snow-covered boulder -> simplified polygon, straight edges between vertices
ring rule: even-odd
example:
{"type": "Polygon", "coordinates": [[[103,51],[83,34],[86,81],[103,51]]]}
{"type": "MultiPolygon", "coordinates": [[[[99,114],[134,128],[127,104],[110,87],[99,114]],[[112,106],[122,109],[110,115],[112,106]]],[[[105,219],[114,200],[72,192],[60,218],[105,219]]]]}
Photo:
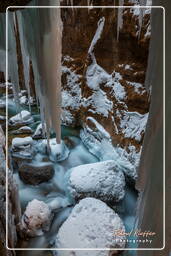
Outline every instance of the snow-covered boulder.
{"type": "Polygon", "coordinates": [[[18,137],[14,138],[12,141],[12,156],[15,156],[23,158],[32,158],[34,152],[33,147],[33,141],[31,137],[29,136],[27,137],[22,137],[24,138],[18,137]]]}
{"type": "Polygon", "coordinates": [[[125,194],[125,189],[124,191],[125,184],[125,180],[123,172],[119,169],[116,163],[112,160],[105,161],[96,163],[82,165],[75,167],[70,170],[70,174],[68,182],[68,189],[71,195],[77,200],[79,200],[85,197],[94,197],[103,201],[108,202],[114,201],[117,202],[123,198],[125,194]]]}
{"type": "Polygon", "coordinates": [[[36,199],[35,199],[28,203],[28,204],[24,213],[22,217],[21,223],[21,227],[24,233],[28,234],[27,235],[32,237],[36,236],[40,236],[45,232],[43,231],[48,231],[51,223],[52,217],[52,213],[48,205],[42,201],[40,201],[36,199]]]}
{"type": "Polygon", "coordinates": [[[33,122],[33,119],[30,112],[26,110],[22,110],[21,112],[14,116],[9,119],[9,124],[14,125],[21,125],[28,124],[33,122]]]}
{"type": "MultiPolygon", "coordinates": [[[[63,224],[60,228],[58,233],[56,239],[55,247],[60,248],[122,248],[125,246],[125,242],[120,240],[126,238],[122,236],[117,237],[116,234],[118,230],[123,230],[125,233],[125,229],[122,221],[118,215],[102,201],[92,198],[87,198],[80,201],[73,209],[67,220],[63,224]]],[[[67,251],[58,251],[58,256],[68,256],[72,255],[79,256],[92,256],[92,251],[86,251],[85,249],[85,254],[82,253],[82,251],[74,251],[73,249],[74,253],[67,251]]],[[[109,251],[100,251],[96,250],[98,251],[94,251],[93,256],[108,256],[109,251]]]]}
{"type": "Polygon", "coordinates": [[[53,176],[54,175],[54,171],[53,166],[51,162],[38,162],[36,163],[24,163],[20,165],[18,171],[19,171],[19,175],[22,181],[27,184],[35,185],[40,184],[40,183],[49,181],[53,176]]]}

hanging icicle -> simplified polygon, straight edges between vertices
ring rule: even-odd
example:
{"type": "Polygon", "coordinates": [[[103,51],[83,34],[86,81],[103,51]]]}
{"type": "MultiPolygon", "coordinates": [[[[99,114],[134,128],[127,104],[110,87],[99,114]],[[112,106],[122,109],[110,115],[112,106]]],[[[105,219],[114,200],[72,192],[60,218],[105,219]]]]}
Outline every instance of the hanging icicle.
{"type": "Polygon", "coordinates": [[[30,101],[31,97],[30,88],[30,59],[25,45],[24,44],[25,42],[22,27],[21,13],[18,10],[15,14],[16,18],[15,17],[16,23],[16,29],[18,29],[20,41],[22,57],[24,73],[24,80],[26,89],[28,94],[28,98],[29,110],[31,113],[31,105],[30,101]]]}
{"type": "MultiPolygon", "coordinates": [[[[138,37],[138,41],[140,39],[142,27],[144,14],[145,8],[140,8],[139,19],[139,28],[138,37]]],[[[140,2],[140,6],[146,6],[146,1],[148,0],[139,0],[140,2]]]]}
{"type": "MultiPolygon", "coordinates": [[[[121,28],[122,30],[123,24],[123,8],[118,8],[118,12],[117,27],[117,42],[119,39],[119,35],[121,28]]],[[[124,4],[124,0],[119,0],[119,6],[123,6],[124,4]]]]}
{"type": "Polygon", "coordinates": [[[13,90],[14,98],[17,108],[18,112],[20,112],[19,99],[19,95],[18,97],[20,90],[19,86],[18,71],[17,52],[16,48],[16,44],[15,31],[14,32],[15,26],[14,13],[10,12],[8,12],[8,61],[8,75],[7,79],[9,80],[10,79],[13,85],[13,90]]]}

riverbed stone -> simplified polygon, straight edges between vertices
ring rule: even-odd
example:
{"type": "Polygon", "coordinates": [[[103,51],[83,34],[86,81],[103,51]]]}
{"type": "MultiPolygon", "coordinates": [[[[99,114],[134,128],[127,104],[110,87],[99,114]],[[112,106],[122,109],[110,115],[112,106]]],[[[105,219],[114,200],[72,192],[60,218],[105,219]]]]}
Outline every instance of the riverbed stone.
{"type": "Polygon", "coordinates": [[[43,235],[44,232],[49,230],[51,221],[53,216],[51,210],[47,204],[42,201],[40,201],[36,199],[35,199],[28,203],[28,204],[24,213],[22,217],[21,224],[21,228],[22,232],[31,237],[39,236],[43,235]]]}
{"type": "MultiPolygon", "coordinates": [[[[70,174],[68,180],[68,190],[72,196],[76,201],[86,197],[94,197],[101,200],[105,202],[117,202],[123,199],[125,192],[125,178],[123,173],[117,165],[115,161],[111,160],[106,161],[94,163],[82,165],[70,169],[70,174]]],[[[68,174],[65,175],[68,176],[68,174]]]]}
{"type": "Polygon", "coordinates": [[[43,163],[36,164],[30,163],[23,163],[19,168],[19,175],[22,181],[27,184],[35,185],[39,184],[43,182],[47,182],[48,181],[53,177],[54,173],[53,165],[49,162],[45,162],[43,163]]]}
{"type": "MultiPolygon", "coordinates": [[[[110,208],[103,202],[99,200],[92,198],[87,198],[80,201],[73,209],[67,220],[61,226],[57,235],[56,240],[55,247],[62,248],[124,248],[125,244],[124,239],[124,235],[117,237],[117,231],[119,230],[125,232],[125,228],[123,223],[120,217],[110,208]]],[[[88,256],[92,256],[92,251],[88,251],[84,254],[80,251],[71,251],[59,251],[58,256],[68,256],[72,255],[77,256],[81,256],[85,255],[88,256]]],[[[98,250],[93,252],[93,256],[108,256],[109,252],[104,250],[98,251],[98,250]]]]}

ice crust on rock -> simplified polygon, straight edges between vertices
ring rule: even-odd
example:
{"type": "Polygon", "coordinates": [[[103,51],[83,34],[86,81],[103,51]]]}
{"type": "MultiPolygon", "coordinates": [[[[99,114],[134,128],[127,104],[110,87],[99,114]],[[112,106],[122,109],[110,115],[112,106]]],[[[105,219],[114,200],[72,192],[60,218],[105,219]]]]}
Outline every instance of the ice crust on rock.
{"type": "Polygon", "coordinates": [[[105,161],[96,163],[82,165],[75,167],[70,170],[70,174],[68,184],[68,189],[71,195],[77,200],[79,200],[85,197],[94,197],[103,201],[106,202],[114,201],[117,202],[123,198],[125,194],[125,189],[124,191],[125,184],[125,180],[123,172],[119,169],[116,163],[112,160],[105,161]]]}
{"type": "Polygon", "coordinates": [[[61,161],[65,160],[68,156],[69,154],[69,150],[63,141],[61,139],[61,143],[59,144],[56,143],[56,138],[52,139],[51,138],[49,144],[50,148],[50,160],[55,162],[58,161],[58,162],[61,161]]]}
{"type": "MultiPolygon", "coordinates": [[[[63,224],[60,228],[56,238],[56,242],[55,247],[60,248],[119,248],[125,246],[124,242],[120,241],[120,239],[116,240],[116,231],[121,230],[125,231],[125,229],[122,221],[118,215],[102,201],[92,198],[85,198],[78,203],[73,209],[67,220],[63,224]]],[[[59,251],[57,255],[60,256],[68,256],[72,255],[79,256],[84,256],[82,255],[91,256],[93,251],[85,251],[83,252],[78,250],[73,252],[69,251],[59,251]]],[[[100,251],[96,250],[98,251],[94,251],[93,256],[107,256],[109,252],[107,251],[100,251]]],[[[118,237],[123,239],[126,237],[118,237]]]]}
{"type": "Polygon", "coordinates": [[[29,202],[23,215],[22,218],[21,224],[23,229],[26,233],[27,235],[32,237],[37,236],[41,236],[44,232],[49,230],[50,222],[51,224],[52,215],[51,211],[48,205],[42,201],[40,201],[36,199],[35,199],[30,202],[29,202]]]}
{"type": "Polygon", "coordinates": [[[13,125],[20,124],[28,124],[33,122],[33,119],[30,112],[25,110],[22,110],[21,112],[14,116],[9,119],[9,123],[13,125]]]}
{"type": "MultiPolygon", "coordinates": [[[[87,125],[80,131],[80,137],[85,146],[87,147],[89,151],[97,157],[100,161],[111,160],[115,160],[116,163],[119,169],[125,173],[131,180],[135,180],[137,176],[136,168],[135,168],[134,164],[129,161],[128,157],[123,155],[120,151],[120,147],[115,147],[112,145],[112,141],[110,136],[109,133],[107,137],[105,132],[104,134],[104,129],[99,123],[96,127],[95,131],[93,130],[87,125]]],[[[98,123],[95,119],[94,124],[98,123]]],[[[92,116],[91,119],[93,119],[92,116]]]]}

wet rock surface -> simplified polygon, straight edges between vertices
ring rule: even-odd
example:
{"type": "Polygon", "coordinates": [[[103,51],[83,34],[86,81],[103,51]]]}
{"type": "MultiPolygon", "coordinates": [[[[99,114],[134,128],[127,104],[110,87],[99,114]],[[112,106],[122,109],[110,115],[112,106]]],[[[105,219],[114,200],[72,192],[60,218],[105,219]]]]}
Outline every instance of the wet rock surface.
{"type": "Polygon", "coordinates": [[[48,181],[53,177],[54,173],[53,165],[49,162],[50,163],[47,163],[46,162],[41,164],[25,163],[21,164],[18,170],[19,174],[19,175],[21,179],[24,183],[33,185],[37,185],[43,182],[47,182],[48,181]]]}

